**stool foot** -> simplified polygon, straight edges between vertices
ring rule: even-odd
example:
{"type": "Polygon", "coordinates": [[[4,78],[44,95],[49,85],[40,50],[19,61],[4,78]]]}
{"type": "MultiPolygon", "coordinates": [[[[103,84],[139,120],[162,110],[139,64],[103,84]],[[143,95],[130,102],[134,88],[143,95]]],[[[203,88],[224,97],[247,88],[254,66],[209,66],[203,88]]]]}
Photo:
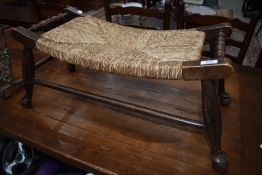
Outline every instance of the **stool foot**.
{"type": "Polygon", "coordinates": [[[226,171],[228,167],[228,162],[226,154],[222,151],[219,151],[215,153],[212,153],[211,157],[213,165],[213,169],[217,172],[219,173],[223,173],[226,172],[226,171]]]}
{"type": "Polygon", "coordinates": [[[27,108],[31,108],[32,106],[32,99],[28,97],[24,96],[21,98],[21,100],[20,104],[24,107],[27,108]]]}

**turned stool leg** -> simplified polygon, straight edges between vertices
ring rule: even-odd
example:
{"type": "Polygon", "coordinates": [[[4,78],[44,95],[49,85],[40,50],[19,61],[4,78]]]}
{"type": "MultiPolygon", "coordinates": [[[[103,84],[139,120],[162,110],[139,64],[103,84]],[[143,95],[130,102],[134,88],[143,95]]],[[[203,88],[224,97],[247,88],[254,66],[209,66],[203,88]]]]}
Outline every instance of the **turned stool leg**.
{"type": "Polygon", "coordinates": [[[32,106],[32,102],[33,88],[34,82],[33,82],[35,74],[35,69],[33,52],[31,48],[24,47],[24,53],[22,61],[22,71],[23,79],[25,87],[25,92],[26,92],[25,96],[22,97],[21,101],[21,105],[24,107],[28,108],[32,106]]]}
{"type": "Polygon", "coordinates": [[[211,159],[213,162],[213,167],[216,171],[221,172],[222,172],[226,171],[228,162],[227,163],[227,158],[225,154],[221,149],[221,117],[220,108],[216,91],[216,81],[212,80],[203,80],[202,83],[202,104],[204,119],[208,136],[211,146],[211,159]]]}
{"type": "Polygon", "coordinates": [[[231,99],[230,94],[225,91],[225,79],[220,79],[222,80],[219,80],[218,92],[220,99],[220,103],[225,106],[230,105],[231,101],[231,99]]]}

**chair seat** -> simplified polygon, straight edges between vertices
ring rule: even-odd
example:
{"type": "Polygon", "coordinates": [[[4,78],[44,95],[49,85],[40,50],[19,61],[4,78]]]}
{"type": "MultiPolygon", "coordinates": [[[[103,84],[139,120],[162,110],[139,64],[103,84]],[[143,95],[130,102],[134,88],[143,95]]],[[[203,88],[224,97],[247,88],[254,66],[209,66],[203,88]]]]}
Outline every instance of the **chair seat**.
{"type": "Polygon", "coordinates": [[[63,61],[73,64],[92,69],[129,76],[163,79],[182,79],[182,68],[183,62],[198,60],[201,58],[202,49],[204,44],[205,34],[199,31],[187,30],[161,31],[140,29],[129,27],[107,22],[90,16],[76,18],[67,23],[41,35],[37,41],[36,46],[39,50],[63,61]]]}

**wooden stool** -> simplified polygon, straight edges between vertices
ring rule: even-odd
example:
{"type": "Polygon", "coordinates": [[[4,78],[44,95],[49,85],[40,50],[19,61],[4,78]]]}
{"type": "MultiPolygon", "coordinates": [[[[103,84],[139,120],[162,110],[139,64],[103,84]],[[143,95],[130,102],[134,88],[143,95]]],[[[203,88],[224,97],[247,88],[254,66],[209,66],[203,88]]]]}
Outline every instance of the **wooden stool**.
{"type": "MultiPolygon", "coordinates": [[[[69,7],[66,9],[68,12],[42,22],[28,29],[21,27],[14,29],[12,33],[15,39],[24,44],[23,71],[23,77],[25,84],[26,95],[21,100],[21,104],[25,107],[32,107],[33,88],[35,84],[58,90],[72,94],[88,98],[101,102],[149,115],[158,119],[170,122],[206,129],[211,146],[211,158],[215,170],[221,172],[226,171],[228,162],[226,155],[221,148],[221,115],[218,101],[217,86],[217,80],[229,77],[233,72],[233,68],[229,59],[224,57],[225,38],[231,34],[231,27],[224,24],[199,28],[195,30],[171,31],[160,31],[140,29],[122,26],[87,16],[83,13],[69,7]],[[77,65],[94,70],[135,77],[140,78],[147,78],[177,80],[200,80],[202,85],[202,102],[204,123],[199,121],[184,118],[175,114],[170,114],[116,99],[76,89],[52,82],[40,79],[35,77],[35,69],[33,51],[34,47],[39,50],[72,65],[77,65]],[[201,54],[203,45],[205,39],[214,41],[216,47],[213,59],[202,60],[201,54]],[[44,28],[57,24],[66,19],[70,19],[78,16],[83,16],[74,19],[39,36],[37,32],[44,28]]],[[[144,11],[146,15],[149,15],[148,11],[144,11]]],[[[138,13],[142,15],[142,9],[138,13]]]]}

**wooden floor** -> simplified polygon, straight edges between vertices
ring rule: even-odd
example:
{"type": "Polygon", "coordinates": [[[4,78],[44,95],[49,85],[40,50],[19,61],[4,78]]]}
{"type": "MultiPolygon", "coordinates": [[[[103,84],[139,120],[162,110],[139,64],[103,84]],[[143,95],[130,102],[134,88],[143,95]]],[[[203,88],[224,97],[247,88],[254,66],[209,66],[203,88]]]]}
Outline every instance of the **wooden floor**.
{"type": "MultiPolygon", "coordinates": [[[[35,86],[32,109],[24,109],[18,104],[24,90],[18,90],[10,100],[0,99],[0,133],[21,141],[33,147],[72,165],[100,174],[146,175],[214,175],[209,156],[210,150],[206,135],[204,131],[191,128],[186,128],[170,123],[153,122],[151,117],[96,102],[92,100],[81,98],[46,88],[35,86]]],[[[201,95],[199,82],[167,81],[161,81],[130,78],[80,69],[75,73],[67,72],[65,64],[55,60],[36,71],[38,76],[53,81],[66,85],[124,100],[152,108],[196,119],[201,119],[201,95]]],[[[221,107],[223,122],[222,146],[229,158],[229,164],[228,175],[253,174],[262,175],[262,150],[258,148],[262,141],[262,107],[262,71],[241,68],[237,68],[236,73],[227,82],[226,88],[232,94],[232,104],[228,107],[221,107]]],[[[13,64],[16,77],[20,76],[21,54],[21,46],[10,40],[13,53],[13,64]]]]}

